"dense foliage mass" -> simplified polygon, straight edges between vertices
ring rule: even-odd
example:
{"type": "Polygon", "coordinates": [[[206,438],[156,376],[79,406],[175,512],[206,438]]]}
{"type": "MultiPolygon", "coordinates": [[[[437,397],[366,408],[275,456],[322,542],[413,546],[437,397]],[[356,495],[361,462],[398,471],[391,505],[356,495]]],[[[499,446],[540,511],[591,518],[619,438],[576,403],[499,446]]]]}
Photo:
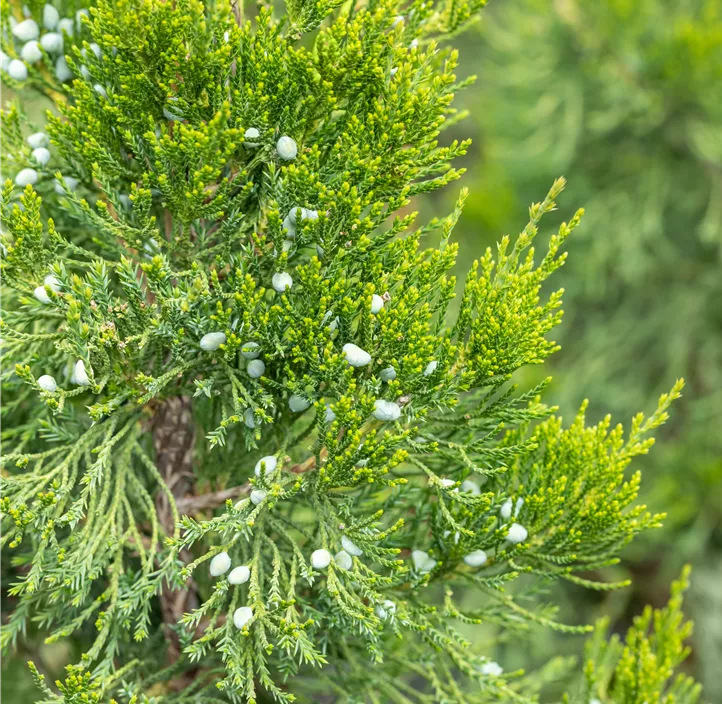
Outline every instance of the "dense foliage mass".
{"type": "MultiPolygon", "coordinates": [[[[126,0],[55,12],[33,1],[26,9],[3,6],[4,77],[16,89],[38,90],[53,98],[57,112],[38,130],[15,103],[3,113],[3,156],[9,179],[3,189],[3,550],[11,567],[4,576],[11,610],[3,629],[3,645],[10,650],[36,630],[51,642],[72,637],[82,643],[83,655],[55,694],[37,671],[44,701],[205,702],[305,701],[438,702],[528,701],[565,663],[525,676],[489,659],[490,643],[472,646],[465,633],[482,622],[499,625],[509,637],[539,626],[574,635],[589,627],[562,623],[538,592],[553,579],[604,590],[625,586],[591,579],[589,573],[615,563],[621,547],[662,518],[637,501],[641,476],[625,472],[633,458],[647,452],[682,384],[677,382],[650,416],[636,415],[627,433],[607,419],[587,426],[583,408],[566,427],[539,398],[547,382],[519,393],[509,382],[516,369],[543,362],[557,347],[547,336],[560,319],[561,292],[541,295],[542,284],[566,259],[560,249],[581,218],[581,210],[553,234],[541,258],[533,247],[541,218],[554,209],[563,181],[529,211],[529,223],[513,242],[507,237],[470,267],[457,315],[450,319],[456,246],[450,239],[466,195],[451,215],[416,227],[409,200],[459,178],[451,163],[469,143],[437,143],[454,120],[456,51],[438,43],[465,27],[479,3],[289,2],[283,15],[264,5],[251,21],[237,4],[126,0]],[[54,59],[46,37],[59,28],[66,60],[54,59]],[[424,237],[439,235],[439,247],[423,248],[424,237]]],[[[684,650],[677,586],[649,653],[639,660],[635,691],[661,694],[684,650]]],[[[608,646],[622,678],[645,640],[646,614],[630,637],[630,653],[608,646]]],[[[590,695],[616,702],[604,678],[585,684],[590,695]]]]}

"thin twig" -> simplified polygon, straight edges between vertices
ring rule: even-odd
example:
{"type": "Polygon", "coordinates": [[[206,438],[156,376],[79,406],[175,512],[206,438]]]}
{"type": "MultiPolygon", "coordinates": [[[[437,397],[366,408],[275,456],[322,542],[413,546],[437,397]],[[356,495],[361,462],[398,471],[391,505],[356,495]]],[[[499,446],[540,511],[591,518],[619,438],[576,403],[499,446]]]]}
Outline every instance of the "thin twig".
{"type": "Polygon", "coordinates": [[[203,510],[214,508],[224,504],[229,499],[233,499],[248,493],[251,489],[251,485],[248,483],[241,486],[237,486],[197,496],[187,496],[175,501],[179,514],[193,514],[203,510]]]}
{"type": "MultiPolygon", "coordinates": [[[[252,489],[252,485],[248,482],[244,484],[196,496],[185,496],[176,500],[176,504],[179,514],[193,514],[203,510],[212,509],[222,505],[228,500],[248,494],[252,489]]],[[[294,465],[290,468],[290,472],[296,474],[302,474],[316,467],[316,456],[311,456],[302,462],[294,465]]],[[[321,453],[322,459],[326,454],[325,447],[321,453]]]]}

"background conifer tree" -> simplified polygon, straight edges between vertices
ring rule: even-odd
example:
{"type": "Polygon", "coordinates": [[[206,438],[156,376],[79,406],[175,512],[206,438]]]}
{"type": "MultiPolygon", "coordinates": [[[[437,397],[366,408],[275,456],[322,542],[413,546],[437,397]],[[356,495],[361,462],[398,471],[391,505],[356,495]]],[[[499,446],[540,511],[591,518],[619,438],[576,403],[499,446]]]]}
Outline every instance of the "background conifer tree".
{"type": "MultiPolygon", "coordinates": [[[[448,315],[457,247],[449,240],[467,193],[448,217],[417,225],[411,198],[443,187],[462,175],[451,163],[469,144],[446,140],[443,131],[460,117],[452,108],[457,53],[446,45],[480,10],[478,2],[290,2],[280,10],[264,5],[247,18],[241,4],[125,0],[91,5],[3,5],[3,78],[16,90],[44,92],[55,103],[45,125],[30,125],[18,103],[3,112],[3,270],[3,550],[8,609],[2,640],[9,652],[37,634],[49,642],[73,638],[82,652],[55,687],[32,665],[42,701],[155,703],[297,701],[444,702],[531,701],[547,682],[567,674],[572,664],[555,658],[539,673],[507,672],[489,657],[493,644],[468,640],[480,623],[497,624],[510,639],[541,626],[575,637],[591,627],[561,622],[542,588],[559,579],[602,591],[626,585],[590,580],[586,572],[615,563],[621,547],[662,518],[637,502],[641,476],[624,472],[634,458],[647,452],[682,384],[677,382],[650,416],[636,415],[626,433],[608,419],[588,426],[583,408],[567,425],[540,401],[546,382],[518,391],[509,381],[517,369],[542,362],[558,348],[547,336],[560,319],[561,291],[541,295],[542,284],[566,260],[561,247],[580,221],[581,210],[551,235],[540,256],[533,247],[541,219],[553,209],[564,184],[558,179],[516,239],[504,238],[470,267],[456,315],[448,315]],[[427,236],[440,238],[438,248],[424,247],[427,236]]],[[[582,698],[669,701],[671,669],[685,656],[680,600],[684,577],[647,640],[648,613],[632,629],[625,648],[593,642],[582,698]],[[592,677],[599,652],[603,676],[592,677]]],[[[697,689],[672,683],[675,701],[695,702],[697,689]]]]}

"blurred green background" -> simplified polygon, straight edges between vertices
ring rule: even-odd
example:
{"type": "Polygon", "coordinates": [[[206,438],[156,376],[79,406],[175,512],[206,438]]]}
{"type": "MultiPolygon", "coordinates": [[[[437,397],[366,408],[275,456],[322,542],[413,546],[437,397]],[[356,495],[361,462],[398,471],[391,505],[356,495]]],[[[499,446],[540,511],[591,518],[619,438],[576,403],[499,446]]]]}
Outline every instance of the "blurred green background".
{"type": "MultiPolygon", "coordinates": [[[[693,565],[693,589],[686,606],[696,625],[687,669],[705,685],[704,701],[722,702],[722,442],[722,5],[720,0],[499,0],[487,6],[478,25],[453,41],[461,50],[460,77],[477,74],[477,83],[460,94],[455,106],[469,111],[469,117],[450,128],[442,139],[474,137],[462,182],[471,192],[455,235],[461,247],[457,274],[462,281],[469,262],[505,234],[517,234],[525,224],[528,204],[542,199],[557,175],[569,179],[556,220],[548,218],[538,241],[581,206],[587,210],[582,225],[571,240],[569,261],[551,283],[565,288],[565,320],[555,334],[563,349],[546,366],[529,371],[521,384],[552,373],[555,381],[546,398],[569,420],[585,398],[591,399],[588,416],[591,423],[608,413],[626,425],[636,411],[653,409],[657,397],[683,375],[688,385],[650,455],[632,466],[643,471],[643,498],[653,511],[667,511],[665,527],[636,541],[627,550],[621,565],[603,576],[609,579],[632,578],[633,587],[613,594],[590,593],[571,586],[554,597],[566,605],[560,617],[577,624],[606,613],[621,632],[647,602],[659,607],[666,602],[669,584],[687,561],[693,565]]],[[[73,654],[69,645],[44,646],[31,640],[19,658],[3,659],[2,698],[9,703],[34,701],[35,695],[24,662],[30,655],[52,679],[73,654]]],[[[543,663],[552,654],[579,654],[581,638],[540,632],[523,645],[500,642],[497,658],[509,669],[543,663]]],[[[416,205],[425,217],[448,214],[459,191],[454,185],[416,205]]]]}

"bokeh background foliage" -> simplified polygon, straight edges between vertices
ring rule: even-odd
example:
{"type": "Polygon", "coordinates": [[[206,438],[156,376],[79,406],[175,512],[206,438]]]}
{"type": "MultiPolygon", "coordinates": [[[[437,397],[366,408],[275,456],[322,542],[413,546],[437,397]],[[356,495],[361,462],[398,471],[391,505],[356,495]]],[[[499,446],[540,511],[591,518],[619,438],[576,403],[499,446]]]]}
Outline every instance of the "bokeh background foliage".
{"type": "MultiPolygon", "coordinates": [[[[569,420],[585,397],[593,400],[587,415],[592,422],[608,413],[625,422],[638,408],[646,408],[681,375],[688,381],[683,399],[678,401],[654,451],[634,466],[643,471],[646,500],[652,510],[669,513],[664,528],[637,539],[610,579],[633,578],[633,587],[613,594],[595,594],[569,586],[566,600],[570,622],[589,622],[599,615],[608,615],[615,630],[622,632],[645,603],[665,604],[669,584],[687,561],[693,565],[691,593],[685,604],[696,625],[687,669],[705,685],[704,701],[722,701],[722,618],[722,561],[722,246],[722,3],[715,0],[503,0],[490,3],[476,29],[458,38],[464,71],[479,75],[475,86],[458,96],[456,105],[469,109],[469,116],[449,131],[454,138],[473,137],[465,182],[471,193],[455,235],[461,243],[460,267],[506,233],[518,232],[525,222],[527,204],[541,199],[556,176],[563,175],[569,180],[564,203],[586,208],[585,221],[570,243],[570,259],[552,283],[565,286],[565,320],[555,336],[563,348],[538,374],[555,374],[546,400],[557,403],[569,420]]],[[[549,652],[579,653],[579,637],[544,634],[530,639],[525,653],[499,639],[497,656],[509,664],[545,660],[549,652]]],[[[36,696],[21,656],[3,663],[2,696],[6,702],[30,702],[36,696]]],[[[65,643],[27,652],[52,675],[72,656],[65,643]]],[[[422,210],[448,214],[454,191],[415,204],[422,210]]]]}

